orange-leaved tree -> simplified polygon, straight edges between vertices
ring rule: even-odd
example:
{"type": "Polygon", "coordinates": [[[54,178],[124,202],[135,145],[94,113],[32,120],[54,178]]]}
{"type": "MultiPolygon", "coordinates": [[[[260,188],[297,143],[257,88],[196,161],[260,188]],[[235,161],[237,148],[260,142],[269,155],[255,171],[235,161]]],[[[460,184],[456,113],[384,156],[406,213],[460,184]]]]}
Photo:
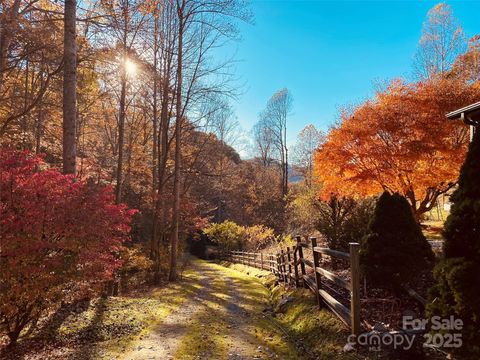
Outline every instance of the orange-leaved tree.
{"type": "Polygon", "coordinates": [[[440,195],[446,192],[454,186],[466,151],[468,129],[460,124],[446,119],[446,113],[476,101],[480,100],[480,85],[468,83],[450,78],[444,79],[438,77],[426,81],[408,84],[398,80],[393,81],[386,89],[377,92],[375,98],[367,101],[350,112],[344,111],[341,115],[341,121],[328,135],[327,140],[317,151],[315,157],[315,173],[317,180],[323,184],[322,195],[327,196],[332,193],[354,196],[365,196],[378,194],[383,190],[400,193],[407,198],[417,218],[432,208],[440,195]]]}

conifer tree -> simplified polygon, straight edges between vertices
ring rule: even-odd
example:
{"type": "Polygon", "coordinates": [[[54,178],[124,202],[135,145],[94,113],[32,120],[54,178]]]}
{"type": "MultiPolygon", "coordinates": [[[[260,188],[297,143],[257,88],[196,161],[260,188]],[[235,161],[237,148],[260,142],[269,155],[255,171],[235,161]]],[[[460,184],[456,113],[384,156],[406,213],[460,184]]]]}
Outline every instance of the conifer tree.
{"type": "MultiPolygon", "coordinates": [[[[443,235],[445,239],[444,248],[444,258],[436,267],[434,273],[436,284],[431,291],[432,303],[427,309],[430,316],[437,315],[443,317],[455,316],[463,321],[462,338],[463,346],[454,349],[455,353],[466,358],[480,358],[480,215],[480,132],[477,131],[471,144],[465,161],[461,169],[457,189],[451,197],[452,203],[452,210],[445,224],[443,235]]],[[[457,329],[452,333],[461,333],[457,329]]]]}
{"type": "Polygon", "coordinates": [[[380,288],[398,291],[402,284],[409,281],[419,271],[428,268],[434,256],[432,250],[414,217],[410,207],[406,199],[397,193],[391,194],[385,191],[379,198],[366,236],[362,239],[360,252],[362,269],[370,285],[380,288]]]}

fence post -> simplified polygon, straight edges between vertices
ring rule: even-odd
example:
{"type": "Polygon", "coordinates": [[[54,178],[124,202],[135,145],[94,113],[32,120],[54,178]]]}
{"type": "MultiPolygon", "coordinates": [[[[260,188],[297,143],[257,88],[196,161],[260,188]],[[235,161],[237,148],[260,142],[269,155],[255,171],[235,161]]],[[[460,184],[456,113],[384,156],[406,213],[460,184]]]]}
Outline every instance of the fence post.
{"type": "Polygon", "coordinates": [[[314,249],[317,245],[317,240],[314,236],[310,238],[311,241],[313,258],[314,268],[315,281],[317,289],[316,293],[318,306],[322,308],[322,302],[321,297],[319,292],[321,287],[321,280],[320,275],[317,270],[317,267],[320,267],[320,259],[319,255],[314,249]]]}
{"type": "Polygon", "coordinates": [[[291,258],[291,254],[290,252],[291,250],[288,246],[287,249],[287,258],[288,264],[287,262],[288,270],[288,279],[290,285],[292,281],[292,273],[291,258]]]}
{"type": "Polygon", "coordinates": [[[300,244],[301,242],[301,237],[299,236],[296,237],[299,255],[299,259],[302,277],[302,283],[304,288],[308,288],[308,286],[305,281],[304,277],[306,274],[305,268],[305,264],[303,262],[303,250],[300,244]]]}
{"type": "Polygon", "coordinates": [[[293,250],[293,256],[295,280],[295,285],[298,289],[299,285],[298,269],[297,256],[298,246],[294,245],[293,250]]]}
{"type": "Polygon", "coordinates": [[[261,269],[264,270],[265,270],[264,267],[263,254],[264,253],[260,252],[261,269]]]}
{"type": "Polygon", "coordinates": [[[350,260],[351,274],[351,322],[352,334],[356,336],[360,335],[360,298],[359,294],[360,280],[359,257],[359,243],[349,243],[350,260]]]}
{"type": "Polygon", "coordinates": [[[281,261],[283,277],[284,284],[287,284],[288,282],[287,274],[286,270],[285,257],[285,253],[283,249],[281,251],[281,261]]]}
{"type": "Polygon", "coordinates": [[[282,273],[281,264],[280,254],[278,252],[276,256],[277,263],[277,267],[279,282],[282,281],[283,281],[283,277],[282,273]]]}

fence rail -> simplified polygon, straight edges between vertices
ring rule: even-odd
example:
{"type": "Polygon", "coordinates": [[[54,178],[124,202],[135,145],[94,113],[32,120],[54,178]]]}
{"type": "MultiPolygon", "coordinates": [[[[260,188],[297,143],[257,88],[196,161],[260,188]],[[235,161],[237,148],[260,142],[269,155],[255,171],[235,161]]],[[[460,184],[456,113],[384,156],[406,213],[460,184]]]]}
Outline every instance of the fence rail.
{"type": "Polygon", "coordinates": [[[297,236],[295,244],[292,248],[288,247],[276,254],[256,252],[232,251],[228,254],[230,261],[254,267],[272,272],[277,278],[279,282],[283,282],[287,286],[303,287],[311,290],[316,296],[319,307],[326,307],[339,317],[351,330],[352,334],[359,335],[360,331],[360,294],[359,257],[359,243],[349,243],[349,253],[317,246],[317,238],[310,237],[310,243],[302,242],[301,237],[297,236]],[[321,266],[321,260],[324,255],[349,262],[350,280],[348,281],[321,266]],[[350,292],[350,304],[349,308],[336,299],[328,290],[333,289],[322,280],[325,279],[350,292]],[[311,252],[313,261],[304,257],[304,250],[311,252]]]}

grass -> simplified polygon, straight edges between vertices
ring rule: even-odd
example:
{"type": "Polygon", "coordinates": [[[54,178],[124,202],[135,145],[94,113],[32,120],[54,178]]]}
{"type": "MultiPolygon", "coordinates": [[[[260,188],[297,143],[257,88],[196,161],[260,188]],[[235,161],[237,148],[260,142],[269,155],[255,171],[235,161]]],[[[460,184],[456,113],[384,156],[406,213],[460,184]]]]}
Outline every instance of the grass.
{"type": "MultiPolygon", "coordinates": [[[[150,331],[167,316],[181,306],[194,294],[200,290],[199,275],[194,269],[190,269],[184,273],[182,281],[165,287],[160,287],[138,294],[105,298],[97,298],[79,310],[52,316],[41,331],[43,336],[60,346],[65,354],[86,358],[105,359],[115,358],[123,353],[140,338],[150,331]]],[[[46,358],[51,356],[45,353],[46,358]]]]}
{"type": "MultiPolygon", "coordinates": [[[[166,317],[171,313],[178,309],[192,296],[200,290],[201,286],[198,282],[199,278],[199,274],[192,268],[185,272],[183,281],[162,288],[158,288],[153,291],[144,298],[135,299],[122,310],[120,310],[114,321],[118,325],[124,321],[133,317],[140,326],[136,327],[141,331],[134,331],[119,338],[115,331],[114,338],[108,342],[101,345],[98,358],[105,359],[110,359],[119,355],[129,350],[136,340],[141,338],[148,333],[166,317]]],[[[114,301],[119,299],[117,297],[114,301]]]]}
{"type": "Polygon", "coordinates": [[[257,345],[268,350],[269,352],[277,354],[281,359],[300,359],[294,343],[288,341],[274,320],[263,313],[263,310],[270,306],[270,293],[268,289],[265,285],[269,273],[261,270],[242,265],[220,266],[216,264],[211,265],[216,266],[224,273],[233,279],[237,291],[241,293],[243,298],[242,307],[248,311],[252,317],[251,321],[252,325],[249,329],[249,333],[256,341],[257,345]]]}
{"type": "Polygon", "coordinates": [[[135,295],[96,299],[82,308],[54,317],[49,323],[49,337],[55,339],[56,354],[40,353],[43,358],[74,358],[111,359],[129,353],[134,349],[136,344],[150,332],[157,328],[164,318],[181,307],[202,289],[202,279],[205,275],[209,282],[206,295],[201,303],[183,337],[180,346],[176,349],[175,358],[186,360],[200,358],[222,359],[228,357],[229,350],[238,345],[235,340],[241,338],[246,347],[245,351],[275,354],[281,359],[361,359],[355,354],[341,352],[347,340],[348,330],[330,311],[318,309],[313,294],[304,289],[285,289],[283,285],[275,285],[275,278],[267,272],[237,264],[218,264],[194,260],[194,264],[202,265],[202,272],[196,272],[196,266],[191,267],[185,274],[181,282],[135,295]],[[284,314],[278,314],[274,317],[263,311],[276,304],[287,295],[296,299],[288,305],[284,314]],[[237,316],[231,307],[246,312],[246,316],[237,316]]]}
{"type": "Polygon", "coordinates": [[[274,285],[275,281],[273,275],[261,270],[238,264],[225,263],[224,265],[248,276],[256,276],[259,282],[265,290],[272,306],[276,307],[282,298],[291,296],[294,300],[287,305],[285,313],[277,314],[275,318],[270,317],[260,320],[260,332],[267,327],[263,323],[268,322],[274,327],[285,332],[290,340],[287,344],[283,338],[277,339],[276,346],[287,347],[285,358],[295,358],[298,349],[303,350],[303,357],[319,359],[368,359],[368,354],[344,353],[343,348],[347,341],[349,331],[341,321],[332,313],[325,309],[319,310],[316,300],[311,292],[305,289],[287,289],[282,285],[274,285]]]}
{"type": "Polygon", "coordinates": [[[255,349],[259,349],[263,352],[276,354],[283,359],[302,359],[298,355],[294,345],[284,339],[283,335],[271,320],[266,317],[262,312],[269,304],[269,291],[255,275],[263,275],[261,271],[251,270],[247,272],[238,271],[232,267],[226,267],[213,263],[203,262],[208,267],[222,275],[211,284],[211,294],[212,300],[207,302],[207,309],[198,314],[187,334],[182,340],[182,344],[175,355],[179,359],[192,359],[192,350],[203,358],[218,359],[228,358],[228,345],[225,340],[232,335],[233,327],[227,322],[235,314],[226,314],[228,305],[234,304],[239,306],[249,314],[249,325],[242,325],[242,334],[249,343],[253,344],[255,349]],[[238,298],[232,299],[231,289],[235,289],[238,294],[238,298]]]}
{"type": "Polygon", "coordinates": [[[224,303],[226,300],[224,297],[228,290],[224,281],[220,278],[216,278],[210,285],[212,290],[209,295],[211,298],[203,303],[204,309],[198,312],[193,319],[192,324],[183,338],[180,346],[175,355],[176,359],[194,359],[198,357],[216,359],[225,358],[228,350],[227,345],[224,340],[223,332],[227,327],[224,314],[225,312],[224,303]]]}

